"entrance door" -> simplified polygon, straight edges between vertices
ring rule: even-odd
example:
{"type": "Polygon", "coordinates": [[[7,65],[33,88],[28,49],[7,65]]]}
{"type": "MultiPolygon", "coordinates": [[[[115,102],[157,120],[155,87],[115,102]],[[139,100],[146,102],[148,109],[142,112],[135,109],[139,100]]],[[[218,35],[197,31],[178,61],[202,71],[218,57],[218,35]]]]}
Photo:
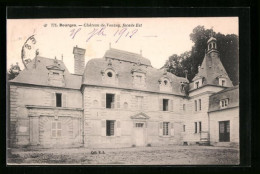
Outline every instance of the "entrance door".
{"type": "Polygon", "coordinates": [[[219,124],[219,141],[222,142],[229,142],[230,140],[230,121],[220,121],[219,124]]]}
{"type": "Polygon", "coordinates": [[[144,138],[144,123],[135,123],[135,134],[136,146],[144,146],[145,143],[144,138]]]}

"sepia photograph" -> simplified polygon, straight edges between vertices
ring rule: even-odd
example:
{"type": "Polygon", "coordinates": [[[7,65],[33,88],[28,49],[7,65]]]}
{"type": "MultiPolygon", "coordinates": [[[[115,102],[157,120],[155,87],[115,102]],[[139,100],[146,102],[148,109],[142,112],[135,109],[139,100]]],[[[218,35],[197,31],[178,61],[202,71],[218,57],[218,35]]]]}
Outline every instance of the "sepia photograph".
{"type": "Polygon", "coordinates": [[[6,19],[7,63],[7,96],[6,159],[7,165],[236,165],[240,165],[239,64],[239,17],[164,17],[142,18],[60,18],[26,19],[6,19]]]}

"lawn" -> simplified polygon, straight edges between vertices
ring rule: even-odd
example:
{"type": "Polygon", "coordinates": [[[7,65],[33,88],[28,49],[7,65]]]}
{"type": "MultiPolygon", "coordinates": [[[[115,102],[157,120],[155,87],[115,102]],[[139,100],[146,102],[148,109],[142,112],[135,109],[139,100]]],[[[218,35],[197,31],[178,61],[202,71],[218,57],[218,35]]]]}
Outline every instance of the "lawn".
{"type": "Polygon", "coordinates": [[[8,164],[21,165],[47,165],[58,164],[62,165],[66,164],[77,165],[239,165],[239,149],[222,147],[202,146],[167,146],[165,147],[140,147],[113,149],[88,149],[84,148],[48,149],[27,149],[29,148],[10,149],[7,158],[8,164]]]}

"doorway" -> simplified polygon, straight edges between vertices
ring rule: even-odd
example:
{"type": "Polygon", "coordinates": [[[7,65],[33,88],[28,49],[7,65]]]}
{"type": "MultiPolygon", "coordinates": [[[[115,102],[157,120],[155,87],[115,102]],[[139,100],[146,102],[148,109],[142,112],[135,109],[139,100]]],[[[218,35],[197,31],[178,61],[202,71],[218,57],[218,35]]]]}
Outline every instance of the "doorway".
{"type": "Polygon", "coordinates": [[[220,121],[219,124],[219,142],[229,142],[230,140],[230,121],[220,121]]]}
{"type": "Polygon", "coordinates": [[[144,129],[144,123],[135,123],[135,138],[136,146],[144,146],[145,144],[144,129]]]}

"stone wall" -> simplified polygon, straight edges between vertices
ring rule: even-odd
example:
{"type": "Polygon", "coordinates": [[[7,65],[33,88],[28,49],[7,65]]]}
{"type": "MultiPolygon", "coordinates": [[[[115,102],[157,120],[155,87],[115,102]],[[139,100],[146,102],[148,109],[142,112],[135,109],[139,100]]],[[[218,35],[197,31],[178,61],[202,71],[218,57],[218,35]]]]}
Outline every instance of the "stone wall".
{"type": "MultiPolygon", "coordinates": [[[[65,116],[71,117],[74,115],[78,115],[78,119],[81,119],[82,115],[82,111],[75,111],[72,109],[78,108],[82,108],[82,96],[80,91],[66,89],[56,88],[37,87],[31,86],[10,85],[10,126],[8,131],[10,132],[10,146],[23,145],[35,144],[39,144],[40,142],[31,143],[32,139],[35,135],[39,134],[39,122],[42,116],[52,117],[54,120],[54,114],[50,114],[55,111],[56,106],[55,97],[55,93],[62,93],[63,99],[62,106],[64,107],[58,108],[61,110],[67,108],[65,116]],[[28,115],[33,112],[35,114],[31,116],[37,116],[37,119],[28,115]],[[41,108],[41,112],[38,111],[34,108],[41,108]],[[49,111],[43,114],[42,111],[49,111]],[[80,112],[80,114],[77,113],[80,112]]],[[[59,111],[57,115],[59,117],[59,111]]]]}
{"type": "Polygon", "coordinates": [[[181,123],[183,112],[181,108],[183,100],[181,97],[173,95],[162,94],[137,91],[110,88],[94,87],[85,87],[83,93],[84,97],[85,137],[85,147],[130,147],[136,144],[135,129],[135,123],[139,122],[144,123],[144,133],[145,145],[150,144],[154,146],[172,144],[181,144],[182,122],[181,123]],[[106,128],[103,123],[107,120],[114,120],[121,125],[119,127],[115,126],[115,136],[107,136],[104,132],[106,128]],[[115,94],[115,108],[105,108],[105,101],[104,96],[106,93],[115,94]],[[160,135],[160,126],[161,122],[169,122],[169,135],[167,136],[160,135]],[[162,111],[161,104],[163,98],[171,100],[169,108],[170,111],[162,111]],[[140,96],[143,97],[143,103],[142,107],[138,107],[136,96],[140,96]],[[130,118],[133,116],[143,113],[150,118],[130,118]],[[127,102],[127,108],[124,107],[127,102]]]}
{"type": "Polygon", "coordinates": [[[235,108],[221,110],[209,113],[210,129],[210,141],[211,145],[227,146],[234,145],[236,145],[235,146],[239,144],[239,107],[235,107],[235,108]],[[230,142],[219,142],[219,121],[230,121],[230,142]]]}

